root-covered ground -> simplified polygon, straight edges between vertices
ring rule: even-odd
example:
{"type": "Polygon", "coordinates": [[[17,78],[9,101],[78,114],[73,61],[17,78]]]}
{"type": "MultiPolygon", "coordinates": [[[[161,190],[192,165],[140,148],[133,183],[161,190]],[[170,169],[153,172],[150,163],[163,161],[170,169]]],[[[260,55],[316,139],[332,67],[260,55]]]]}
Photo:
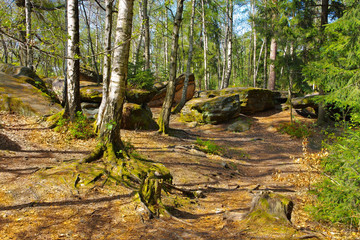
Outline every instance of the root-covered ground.
{"type": "MultiPolygon", "coordinates": [[[[171,170],[175,186],[189,190],[197,190],[204,196],[192,199],[176,194],[163,194],[163,203],[172,215],[149,220],[141,204],[135,200],[133,191],[115,183],[104,176],[98,177],[105,167],[101,161],[91,165],[77,165],[78,160],[89,154],[96,147],[96,140],[71,140],[65,135],[46,128],[44,124],[35,119],[22,117],[5,113],[0,113],[0,239],[249,239],[260,235],[238,222],[229,221],[226,217],[229,213],[243,213],[248,212],[253,194],[263,190],[268,190],[288,196],[295,204],[292,220],[296,233],[277,232],[277,229],[268,229],[268,235],[261,234],[261,239],[287,239],[299,237],[314,233],[321,238],[336,238],[343,239],[344,234],[329,229],[311,220],[303,210],[304,203],[303,192],[290,182],[275,180],[275,173],[279,172],[284,180],[290,174],[299,173],[300,167],[291,157],[302,157],[302,141],[277,132],[277,127],[281,122],[289,121],[289,113],[271,111],[249,117],[253,123],[249,131],[242,133],[233,133],[225,130],[227,125],[215,125],[192,126],[179,122],[177,116],[172,116],[172,132],[168,137],[150,131],[123,131],[122,136],[127,143],[131,143],[139,154],[156,163],[161,163],[171,170]],[[210,140],[225,149],[225,154],[221,156],[206,154],[193,147],[197,139],[210,140]]],[[[313,141],[312,145],[319,146],[319,142],[313,141]]],[[[158,109],[153,109],[156,117],[158,109]]]]}

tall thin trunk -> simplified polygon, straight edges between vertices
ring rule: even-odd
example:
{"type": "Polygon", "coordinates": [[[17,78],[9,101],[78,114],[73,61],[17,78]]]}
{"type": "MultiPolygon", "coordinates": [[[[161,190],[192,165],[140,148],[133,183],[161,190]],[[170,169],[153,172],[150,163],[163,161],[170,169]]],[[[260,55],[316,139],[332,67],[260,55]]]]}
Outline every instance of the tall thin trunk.
{"type": "Polygon", "coordinates": [[[263,87],[265,89],[267,85],[268,74],[267,67],[267,63],[268,47],[268,43],[267,38],[265,35],[264,42],[264,49],[265,47],[264,56],[264,64],[263,68],[264,66],[263,72],[264,70],[264,77],[263,75],[264,80],[263,87]]]}
{"type": "Polygon", "coordinates": [[[167,89],[165,99],[161,111],[158,121],[159,127],[159,132],[163,133],[167,133],[169,129],[170,119],[171,108],[173,103],[173,99],[175,94],[175,84],[177,64],[177,53],[179,42],[178,44],[179,35],[179,31],[182,20],[183,6],[184,0],[178,0],[177,5],[177,9],[174,21],[174,24],[172,36],[172,43],[170,59],[169,80],[167,85],[167,89]]]}
{"type": "MultiPolygon", "coordinates": [[[[61,103],[64,108],[64,112],[67,113],[69,112],[69,107],[67,103],[67,88],[68,90],[67,81],[67,63],[68,41],[65,41],[63,61],[63,66],[64,81],[64,85],[62,95],[62,103],[61,103]]],[[[65,0],[66,9],[65,10],[65,36],[68,36],[68,27],[67,12],[68,0],[65,0]]],[[[55,58],[54,61],[55,63],[55,58]]]]}
{"type": "Polygon", "coordinates": [[[98,68],[96,59],[96,55],[94,49],[93,43],[91,35],[90,24],[90,20],[87,15],[86,12],[85,5],[84,7],[84,2],[82,2],[82,6],[84,14],[86,26],[87,26],[88,39],[90,46],[91,53],[92,55],[91,57],[93,65],[95,69],[95,72],[97,76],[97,84],[100,84],[100,76],[98,68]]]}
{"type": "Polygon", "coordinates": [[[227,41],[227,52],[226,56],[227,60],[226,62],[227,64],[224,79],[224,83],[222,87],[222,88],[226,88],[229,86],[231,73],[232,71],[232,47],[233,19],[233,7],[232,0],[228,0],[227,9],[228,7],[227,14],[228,14],[227,19],[228,19],[227,23],[228,27],[227,28],[228,32],[227,41]]]}
{"type": "Polygon", "coordinates": [[[112,27],[113,23],[112,19],[113,7],[113,1],[115,0],[106,0],[105,3],[106,12],[105,23],[105,30],[104,37],[105,49],[103,72],[103,94],[101,104],[99,110],[97,121],[99,123],[98,127],[99,126],[101,122],[108,97],[109,84],[110,80],[111,70],[111,43],[112,27]]]}
{"type": "Polygon", "coordinates": [[[290,43],[290,64],[288,62],[289,76],[289,84],[288,93],[288,97],[290,104],[290,120],[291,124],[293,123],[292,104],[291,105],[292,99],[292,95],[293,77],[293,70],[291,65],[289,64],[293,65],[294,57],[294,48],[293,43],[290,43]]]}
{"type": "MultiPolygon", "coordinates": [[[[140,51],[143,44],[144,33],[145,29],[144,21],[142,18],[142,22],[140,30],[140,34],[139,38],[138,43],[134,52],[135,55],[134,60],[134,68],[133,75],[136,75],[139,61],[140,57],[140,51]]],[[[138,3],[140,4],[139,12],[140,16],[144,17],[143,11],[142,2],[138,3]]],[[[135,41],[134,44],[135,46],[135,41]]]]}
{"type": "Polygon", "coordinates": [[[66,115],[69,115],[71,121],[75,121],[76,113],[81,110],[80,101],[80,89],[79,82],[80,64],[79,55],[80,57],[79,42],[79,17],[78,0],[68,0],[67,10],[68,32],[69,36],[68,41],[68,47],[67,54],[68,52],[67,69],[67,97],[68,111],[70,112],[65,112],[66,115]]]}
{"type": "MultiPolygon", "coordinates": [[[[257,39],[255,25],[255,21],[254,19],[252,23],[253,33],[253,87],[256,87],[256,76],[257,78],[256,69],[256,59],[257,43],[257,39]]],[[[254,18],[255,16],[255,0],[253,0],[252,3],[252,14],[254,18]]]]}
{"type": "Polygon", "coordinates": [[[209,90],[209,83],[207,65],[207,54],[208,44],[206,27],[205,20],[205,7],[204,0],[201,0],[202,6],[202,24],[204,43],[204,86],[205,90],[209,90]]]}
{"type": "Polygon", "coordinates": [[[144,46],[145,64],[145,70],[150,70],[150,34],[149,25],[148,6],[148,0],[143,0],[143,15],[144,33],[144,46]]]}
{"type": "Polygon", "coordinates": [[[26,24],[26,66],[30,68],[33,68],[33,61],[32,46],[31,48],[32,42],[32,31],[31,27],[32,23],[31,14],[31,8],[32,8],[30,0],[26,0],[25,2],[25,6],[26,24]]]}
{"type": "Polygon", "coordinates": [[[166,9],[165,12],[166,23],[166,27],[164,37],[165,37],[164,46],[164,56],[165,66],[164,71],[167,72],[168,70],[168,65],[169,61],[168,56],[168,36],[167,38],[168,34],[167,35],[168,31],[168,26],[169,28],[168,19],[168,9],[166,9]]]}
{"type": "Polygon", "coordinates": [[[271,90],[275,90],[276,77],[275,66],[276,57],[277,51],[277,43],[275,37],[272,37],[271,41],[270,52],[270,68],[268,85],[268,89],[271,90]]]}
{"type": "MultiPolygon", "coordinates": [[[[256,67],[256,71],[254,72],[255,78],[256,79],[258,72],[260,64],[260,61],[262,54],[265,42],[262,43],[262,44],[258,58],[257,64],[256,67]]],[[[256,86],[257,85],[253,86],[256,87],[256,86]]]]}
{"type": "Polygon", "coordinates": [[[120,131],[122,112],[125,95],[129,55],[131,35],[132,29],[133,7],[134,0],[119,0],[118,11],[117,25],[116,29],[115,46],[119,46],[114,51],[112,70],[109,85],[109,89],[103,116],[99,122],[97,123],[100,137],[105,144],[110,144],[115,152],[119,151],[122,147],[120,131]]]}
{"type": "Polygon", "coordinates": [[[8,52],[6,43],[4,39],[3,34],[0,34],[1,40],[3,46],[4,52],[4,62],[7,63],[8,63],[8,52]]]}
{"type": "Polygon", "coordinates": [[[186,102],[187,93],[189,78],[190,73],[191,69],[192,62],[193,48],[193,38],[194,28],[195,8],[196,0],[192,0],[192,11],[190,24],[189,29],[190,27],[189,40],[189,49],[187,63],[186,72],[183,89],[182,90],[182,97],[179,103],[174,110],[174,113],[177,113],[181,111],[186,102]]]}

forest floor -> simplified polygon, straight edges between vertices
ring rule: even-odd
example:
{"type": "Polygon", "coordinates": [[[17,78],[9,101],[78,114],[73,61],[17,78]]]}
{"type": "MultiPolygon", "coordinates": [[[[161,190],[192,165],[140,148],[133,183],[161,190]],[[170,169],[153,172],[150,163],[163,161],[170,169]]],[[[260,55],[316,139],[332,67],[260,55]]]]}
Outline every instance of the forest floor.
{"type": "MultiPolygon", "coordinates": [[[[167,216],[149,220],[144,218],[131,190],[112,184],[104,184],[106,180],[87,188],[83,181],[80,188],[74,186],[77,178],[83,176],[86,166],[78,172],[74,171],[77,161],[90,153],[96,145],[96,140],[73,140],[46,127],[44,123],[36,119],[23,117],[2,112],[0,116],[0,239],[281,239],[289,239],[293,236],[276,234],[276,229],[272,229],[268,235],[257,235],[255,231],[249,232],[241,222],[230,221],[225,217],[229,213],[246,213],[249,209],[253,195],[259,191],[268,190],[288,196],[294,202],[295,206],[292,216],[292,225],[305,237],[313,234],[323,239],[351,239],[352,235],[347,229],[332,227],[313,221],[304,209],[305,205],[311,203],[304,190],[286,179],[299,173],[301,166],[293,160],[303,155],[302,141],[278,132],[277,128],[280,123],[289,121],[289,111],[280,112],[275,110],[249,116],[252,122],[251,130],[241,133],[234,133],[225,130],[228,124],[193,126],[180,122],[177,115],[172,116],[171,127],[176,130],[169,136],[160,135],[152,131],[122,131],[123,139],[133,145],[137,151],[148,159],[163,164],[170,169],[176,186],[190,190],[201,190],[205,197],[193,199],[171,194],[163,196],[163,203],[171,209],[172,217],[167,216]],[[225,156],[209,155],[191,148],[197,139],[210,140],[227,150],[225,156]]],[[[314,137],[309,141],[314,151],[320,151],[321,138],[314,137]]],[[[154,115],[158,115],[159,109],[153,109],[154,115]]],[[[313,121],[308,118],[301,121],[313,121]]],[[[301,234],[293,237],[298,239],[301,234]]]]}

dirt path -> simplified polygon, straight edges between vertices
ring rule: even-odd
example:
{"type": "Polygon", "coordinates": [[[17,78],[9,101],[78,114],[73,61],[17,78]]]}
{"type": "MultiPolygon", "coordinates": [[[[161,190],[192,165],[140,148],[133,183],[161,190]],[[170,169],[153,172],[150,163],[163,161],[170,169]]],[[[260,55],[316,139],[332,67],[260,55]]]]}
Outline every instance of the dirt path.
{"type": "MultiPolygon", "coordinates": [[[[83,141],[67,140],[64,136],[46,128],[34,120],[6,114],[0,114],[0,211],[0,236],[4,239],[227,239],[246,238],[246,234],[230,226],[223,218],[225,212],[247,212],[252,198],[251,190],[256,187],[260,190],[267,189],[290,196],[296,203],[297,199],[293,186],[273,181],[273,173],[280,170],[285,174],[297,171],[298,167],[290,157],[302,155],[301,141],[276,132],[276,127],[280,122],[288,120],[288,113],[272,111],[251,116],[253,123],[251,130],[243,133],[235,133],[224,131],[226,125],[190,127],[186,124],[178,122],[175,115],[171,127],[176,129],[174,136],[161,136],[153,132],[139,131],[123,131],[124,139],[134,145],[139,153],[156,162],[162,163],[171,170],[176,185],[183,188],[200,190],[205,194],[204,198],[194,199],[172,196],[164,196],[164,204],[172,208],[173,215],[179,219],[161,218],[145,222],[130,190],[121,187],[105,186],[93,188],[76,189],[72,186],[77,174],[66,172],[66,170],[49,173],[45,168],[71,163],[87,154],[96,144],[95,140],[83,141]],[[210,140],[227,149],[225,157],[209,155],[190,149],[197,137],[206,140],[210,140]]],[[[298,224],[295,210],[293,217],[294,225],[298,224]]]]}

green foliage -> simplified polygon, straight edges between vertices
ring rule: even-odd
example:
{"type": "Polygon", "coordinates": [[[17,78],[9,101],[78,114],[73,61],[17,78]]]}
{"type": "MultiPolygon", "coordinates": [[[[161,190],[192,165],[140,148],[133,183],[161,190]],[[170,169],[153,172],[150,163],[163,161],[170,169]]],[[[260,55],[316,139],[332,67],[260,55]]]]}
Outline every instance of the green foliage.
{"type": "Polygon", "coordinates": [[[280,133],[285,133],[293,137],[300,138],[306,138],[308,137],[314,132],[313,127],[314,127],[312,124],[299,121],[300,120],[296,120],[292,122],[294,123],[287,122],[285,123],[281,123],[278,128],[278,131],[282,132],[280,133]]]}
{"type": "Polygon", "coordinates": [[[360,97],[360,73],[359,69],[360,61],[360,4],[350,2],[344,15],[337,21],[328,25],[325,32],[327,36],[326,41],[320,51],[320,56],[319,60],[310,63],[304,68],[303,72],[306,78],[309,83],[314,83],[325,91],[326,95],[321,100],[324,104],[334,106],[345,113],[351,109],[351,114],[353,119],[357,119],[356,115],[360,114],[360,103],[358,100],[360,97]]]}
{"type": "Polygon", "coordinates": [[[314,192],[318,197],[318,204],[312,208],[314,216],[319,220],[322,220],[334,222],[339,222],[352,225],[358,228],[360,221],[360,131],[356,130],[348,129],[343,137],[339,137],[335,143],[326,146],[329,152],[328,156],[322,160],[325,176],[324,180],[317,184],[314,192]]]}
{"type": "Polygon", "coordinates": [[[69,119],[62,116],[57,120],[56,127],[53,129],[58,132],[69,133],[71,138],[80,139],[88,139],[96,136],[96,135],[93,129],[93,125],[91,120],[87,119],[85,115],[83,115],[83,113],[79,111],[76,115],[76,121],[71,123],[69,119]]]}
{"type": "Polygon", "coordinates": [[[152,89],[155,80],[154,73],[149,70],[144,70],[146,71],[138,70],[140,69],[142,64],[139,64],[135,65],[129,62],[128,79],[128,83],[131,87],[149,90],[152,89]]]}
{"type": "Polygon", "coordinates": [[[210,154],[217,155],[224,155],[225,151],[225,149],[217,145],[213,142],[209,140],[207,141],[205,141],[199,138],[197,138],[196,143],[200,150],[210,154]]]}

